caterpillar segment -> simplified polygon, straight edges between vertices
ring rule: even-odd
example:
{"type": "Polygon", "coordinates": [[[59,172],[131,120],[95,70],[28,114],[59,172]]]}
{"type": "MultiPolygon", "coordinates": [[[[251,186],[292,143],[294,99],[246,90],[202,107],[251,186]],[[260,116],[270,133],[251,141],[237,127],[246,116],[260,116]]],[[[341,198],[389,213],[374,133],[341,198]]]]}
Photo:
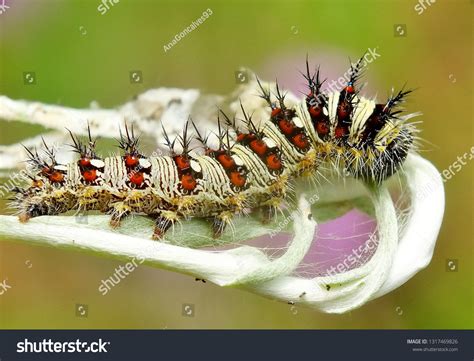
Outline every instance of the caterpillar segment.
{"type": "Polygon", "coordinates": [[[321,87],[324,82],[320,80],[319,67],[314,74],[310,74],[308,61],[306,65],[307,72],[305,76],[310,91],[306,99],[306,109],[301,109],[300,117],[306,122],[305,126],[313,137],[317,154],[328,163],[339,173],[348,174],[361,179],[368,183],[379,184],[397,172],[402,166],[410,150],[415,150],[414,142],[418,131],[408,120],[421,114],[415,113],[401,116],[402,110],[400,106],[412,91],[403,89],[395,94],[392,89],[392,94],[385,103],[377,103],[373,100],[360,96],[361,88],[358,83],[362,74],[362,56],[359,61],[350,66],[348,83],[340,92],[321,93],[321,87]],[[307,123],[310,118],[313,128],[307,123]]]}
{"type": "Polygon", "coordinates": [[[261,209],[263,221],[269,221],[292,194],[293,180],[298,177],[320,178],[319,170],[326,165],[369,183],[379,184],[399,170],[409,151],[413,150],[417,129],[408,121],[419,113],[402,115],[400,106],[411,91],[403,90],[392,94],[384,104],[361,96],[359,83],[363,68],[362,59],[351,66],[347,83],[340,91],[326,93],[321,89],[325,81],[321,80],[319,67],[312,74],[307,60],[305,77],[309,91],[299,104],[290,107],[285,102],[285,95],[277,84],[273,92],[257,78],[260,95],[270,108],[270,117],[255,122],[241,104],[243,128],[238,126],[235,118],[231,119],[221,110],[218,115],[217,147],[208,146],[209,134],[203,134],[190,118],[186,123],[181,134],[172,140],[163,128],[164,143],[169,149],[168,155],[146,157],[139,149],[139,140],[132,127],[125,126],[118,142],[122,155],[102,158],[98,155],[89,128],[87,140],[83,141],[71,134],[73,151],[79,154],[79,160],[66,165],[58,164],[53,150],[45,144],[44,154],[39,154],[37,150],[26,149],[31,170],[28,187],[16,188],[12,204],[23,222],[33,217],[59,214],[74,210],[78,212],[94,210],[109,214],[111,227],[118,227],[124,218],[133,214],[145,214],[156,220],[152,238],[160,239],[177,223],[192,217],[209,218],[212,235],[217,238],[228,228],[232,229],[232,220],[235,214],[246,215],[251,209],[261,209]],[[192,145],[197,142],[203,150],[198,152],[192,145]]]}

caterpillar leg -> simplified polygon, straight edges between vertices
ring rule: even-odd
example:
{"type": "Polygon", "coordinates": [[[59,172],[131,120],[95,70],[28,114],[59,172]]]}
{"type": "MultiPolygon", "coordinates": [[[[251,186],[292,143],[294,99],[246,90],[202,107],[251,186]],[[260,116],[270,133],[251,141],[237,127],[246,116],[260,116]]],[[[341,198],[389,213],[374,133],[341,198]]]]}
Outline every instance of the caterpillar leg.
{"type": "Polygon", "coordinates": [[[121,222],[124,218],[130,214],[130,207],[124,204],[124,202],[118,202],[113,204],[111,212],[110,226],[113,228],[117,228],[120,226],[121,222]]]}
{"type": "Polygon", "coordinates": [[[162,211],[157,217],[155,221],[155,227],[152,239],[158,240],[163,238],[168,229],[176,222],[180,219],[177,213],[173,211],[162,211]]]}
{"type": "Polygon", "coordinates": [[[276,216],[278,211],[281,211],[281,206],[283,201],[283,197],[281,195],[277,195],[272,197],[267,201],[263,203],[260,207],[262,214],[262,223],[265,224],[270,223],[276,216]]]}
{"type": "Polygon", "coordinates": [[[232,228],[232,223],[233,213],[229,211],[224,211],[214,217],[212,221],[212,228],[213,238],[219,238],[229,224],[232,228]]]}
{"type": "Polygon", "coordinates": [[[270,205],[266,205],[261,207],[262,219],[263,220],[261,220],[263,224],[267,224],[271,222],[275,217],[277,212],[277,207],[270,205]]]}

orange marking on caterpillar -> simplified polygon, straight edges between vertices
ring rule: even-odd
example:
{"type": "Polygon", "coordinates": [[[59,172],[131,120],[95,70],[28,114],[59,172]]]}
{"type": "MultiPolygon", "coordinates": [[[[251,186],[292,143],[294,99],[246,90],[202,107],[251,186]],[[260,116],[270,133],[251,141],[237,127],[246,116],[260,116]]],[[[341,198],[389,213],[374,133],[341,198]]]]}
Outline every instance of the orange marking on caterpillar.
{"type": "Polygon", "coordinates": [[[319,106],[312,106],[309,108],[309,112],[311,116],[316,118],[319,117],[322,113],[322,108],[319,106]]]}
{"type": "Polygon", "coordinates": [[[256,140],[251,141],[249,145],[250,147],[257,155],[262,156],[265,154],[268,148],[266,144],[262,140],[258,139],[254,139],[256,140]]]}
{"type": "Polygon", "coordinates": [[[132,172],[129,174],[129,178],[130,182],[138,186],[140,186],[142,185],[144,181],[144,177],[143,172],[132,172]]]}
{"type": "Polygon", "coordinates": [[[131,168],[136,167],[139,163],[139,158],[136,156],[130,155],[126,155],[125,158],[125,163],[127,167],[131,168]]]}
{"type": "Polygon", "coordinates": [[[230,169],[234,168],[236,164],[235,163],[234,159],[228,154],[221,154],[217,156],[217,159],[222,166],[226,169],[230,169]]]}
{"type": "Polygon", "coordinates": [[[335,138],[341,138],[347,134],[348,134],[348,131],[346,127],[341,126],[337,126],[335,130],[335,138]]]}
{"type": "Polygon", "coordinates": [[[316,130],[319,136],[320,135],[327,135],[329,132],[329,126],[323,121],[317,121],[316,124],[316,130]]]}
{"type": "Polygon", "coordinates": [[[267,156],[266,161],[266,165],[272,170],[280,170],[282,167],[282,163],[278,155],[274,154],[271,154],[267,156]]]}
{"type": "Polygon", "coordinates": [[[309,142],[305,134],[303,133],[299,133],[292,138],[292,141],[295,146],[300,149],[304,149],[308,147],[309,146],[309,142]]]}
{"type": "Polygon", "coordinates": [[[91,165],[91,161],[90,158],[85,157],[80,159],[79,159],[78,163],[80,167],[87,167],[91,165]]]}
{"type": "Polygon", "coordinates": [[[233,185],[237,187],[242,187],[245,185],[246,181],[246,177],[238,171],[232,171],[230,174],[230,180],[233,185]]]}
{"type": "Polygon", "coordinates": [[[55,172],[51,174],[49,178],[50,180],[51,181],[55,183],[60,183],[64,181],[64,175],[62,173],[58,172],[55,172]]]}
{"type": "Polygon", "coordinates": [[[271,117],[277,117],[279,114],[280,116],[281,110],[282,112],[281,108],[274,108],[271,112],[271,117]]]}
{"type": "Polygon", "coordinates": [[[187,157],[182,155],[179,155],[174,157],[175,162],[180,171],[190,168],[190,161],[187,157]]]}
{"type": "Polygon", "coordinates": [[[94,182],[97,178],[97,173],[95,169],[90,169],[92,170],[85,170],[82,174],[83,177],[86,182],[94,182]]]}
{"type": "Polygon", "coordinates": [[[286,119],[283,119],[279,121],[278,125],[283,134],[287,135],[291,135],[294,132],[295,128],[294,124],[290,121],[286,119]]]}
{"type": "Polygon", "coordinates": [[[190,174],[183,174],[181,177],[181,183],[183,188],[189,191],[190,191],[194,190],[197,184],[196,179],[190,174]]]}

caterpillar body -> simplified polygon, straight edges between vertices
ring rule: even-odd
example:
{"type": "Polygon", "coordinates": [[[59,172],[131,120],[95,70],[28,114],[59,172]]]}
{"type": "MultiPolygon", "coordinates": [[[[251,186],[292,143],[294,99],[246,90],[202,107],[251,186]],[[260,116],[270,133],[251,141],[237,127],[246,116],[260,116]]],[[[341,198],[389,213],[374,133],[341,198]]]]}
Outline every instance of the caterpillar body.
{"type": "Polygon", "coordinates": [[[212,235],[217,238],[231,222],[235,214],[242,214],[252,209],[261,208],[265,217],[271,217],[291,192],[292,181],[297,177],[316,177],[320,166],[328,163],[365,182],[379,184],[399,170],[409,151],[413,149],[417,130],[408,120],[417,114],[401,115],[400,105],[410,91],[394,92],[384,104],[359,96],[358,82],[361,71],[361,60],[350,67],[350,79],[341,91],[325,94],[321,89],[319,69],[311,75],[307,60],[305,77],[309,90],[307,96],[294,107],[285,105],[285,96],[277,85],[273,93],[257,79],[260,95],[270,107],[270,116],[256,124],[242,107],[244,129],[239,129],[238,125],[221,111],[218,117],[218,146],[213,148],[207,144],[208,135],[202,135],[192,120],[187,121],[181,134],[172,141],[163,129],[165,141],[171,151],[167,156],[147,157],[140,153],[133,128],[125,127],[125,134],[120,133],[119,147],[124,151],[122,156],[101,158],[95,151],[95,143],[89,131],[89,139],[85,144],[71,133],[74,151],[79,154],[79,161],[65,165],[58,164],[53,151],[45,144],[46,160],[35,150],[26,149],[29,155],[28,161],[34,170],[30,176],[31,182],[26,188],[16,188],[12,204],[23,222],[33,217],[59,214],[72,210],[98,210],[111,215],[111,226],[118,226],[124,217],[137,213],[149,215],[157,221],[152,238],[161,239],[170,226],[182,219],[200,217],[212,219],[212,235]],[[191,149],[191,142],[198,140],[205,150],[200,155],[191,149]],[[180,143],[182,150],[176,151],[176,142],[180,143]]]}

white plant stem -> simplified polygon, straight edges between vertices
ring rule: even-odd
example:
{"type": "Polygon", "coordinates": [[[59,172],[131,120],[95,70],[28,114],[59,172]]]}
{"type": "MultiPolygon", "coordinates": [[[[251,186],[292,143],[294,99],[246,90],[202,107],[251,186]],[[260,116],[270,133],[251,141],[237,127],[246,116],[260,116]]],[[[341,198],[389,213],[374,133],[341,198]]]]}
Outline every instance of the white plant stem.
{"type": "Polygon", "coordinates": [[[246,283],[257,283],[290,273],[299,264],[309,248],[313,239],[316,222],[308,217],[310,210],[308,202],[301,198],[299,204],[299,210],[294,212],[293,216],[295,220],[295,233],[294,238],[286,253],[274,261],[270,261],[261,251],[256,248],[245,246],[230,250],[218,252],[193,249],[168,244],[140,238],[136,238],[100,229],[84,229],[71,224],[71,218],[64,223],[57,216],[55,222],[49,222],[51,217],[39,217],[22,225],[14,216],[0,216],[0,234],[4,237],[11,237],[33,243],[88,251],[102,255],[123,258],[142,258],[146,264],[157,267],[170,269],[208,280],[222,286],[230,286],[246,283]]]}
{"type": "MultiPolygon", "coordinates": [[[[167,132],[172,136],[181,132],[183,124],[191,113],[201,123],[209,123],[205,125],[213,130],[214,126],[209,120],[213,118],[203,109],[212,109],[223,100],[223,96],[211,95],[203,95],[196,89],[157,88],[149,90],[139,95],[133,100],[125,103],[114,109],[100,109],[96,106],[90,108],[78,109],[64,106],[47,104],[22,100],[14,100],[4,96],[0,96],[0,119],[7,121],[18,121],[42,126],[48,129],[56,130],[45,136],[48,144],[59,143],[64,144],[69,137],[66,128],[71,130],[75,135],[87,135],[87,127],[90,126],[91,132],[94,137],[119,138],[119,127],[124,127],[125,122],[133,123],[137,133],[149,136],[156,140],[157,147],[163,138],[161,123],[165,125],[167,132]]],[[[17,168],[23,164],[27,156],[25,151],[20,143],[0,146],[0,168],[17,168]]],[[[28,147],[41,147],[42,142],[41,137],[38,136],[22,141],[28,147]]]]}

